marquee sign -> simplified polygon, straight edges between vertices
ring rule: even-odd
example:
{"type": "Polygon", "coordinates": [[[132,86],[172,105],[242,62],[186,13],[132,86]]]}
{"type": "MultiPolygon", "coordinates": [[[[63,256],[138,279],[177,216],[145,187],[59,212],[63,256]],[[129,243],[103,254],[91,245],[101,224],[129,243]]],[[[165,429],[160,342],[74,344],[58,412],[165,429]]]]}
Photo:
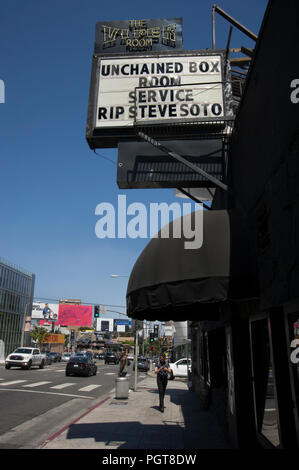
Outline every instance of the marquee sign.
{"type": "Polygon", "coordinates": [[[97,22],[95,33],[95,45],[94,50],[95,54],[129,53],[134,53],[142,51],[161,51],[171,49],[182,49],[182,18],[174,18],[172,19],[157,19],[143,20],[145,19],[105,22],[97,22]]]}
{"type": "Polygon", "coordinates": [[[204,123],[209,122],[218,123],[226,118],[226,105],[224,91],[223,51],[194,51],[188,53],[170,54],[159,56],[153,54],[139,57],[126,56],[110,58],[100,57],[94,57],[87,128],[87,139],[91,148],[111,146],[115,147],[120,139],[136,136],[136,126],[145,125],[162,126],[168,124],[204,123]]]}

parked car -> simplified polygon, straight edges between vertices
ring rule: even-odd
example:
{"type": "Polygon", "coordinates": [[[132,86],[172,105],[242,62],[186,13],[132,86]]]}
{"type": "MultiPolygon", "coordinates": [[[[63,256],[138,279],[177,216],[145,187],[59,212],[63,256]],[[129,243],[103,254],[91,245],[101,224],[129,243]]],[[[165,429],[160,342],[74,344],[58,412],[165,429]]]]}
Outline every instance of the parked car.
{"type": "Polygon", "coordinates": [[[119,358],[117,354],[113,352],[107,352],[105,356],[105,364],[108,364],[112,363],[117,364],[119,363],[119,358]]]}
{"type": "MultiPolygon", "coordinates": [[[[147,371],[149,370],[150,366],[148,359],[147,359],[143,357],[137,359],[137,370],[144,371],[148,372],[147,371]]],[[[133,365],[133,370],[135,370],[135,361],[133,365]]]]}
{"type": "Polygon", "coordinates": [[[64,353],[61,358],[61,361],[64,362],[68,362],[73,355],[72,353],[64,353]]]}
{"type": "Polygon", "coordinates": [[[44,352],[46,353],[42,353],[42,357],[43,356],[45,361],[44,364],[47,365],[51,365],[52,363],[52,358],[49,352],[44,352]]]}
{"type": "Polygon", "coordinates": [[[170,363],[169,365],[171,369],[171,373],[169,375],[169,379],[172,380],[176,377],[183,377],[187,378],[188,376],[188,368],[191,369],[191,359],[189,358],[183,358],[173,363],[170,363]]]}
{"type": "Polygon", "coordinates": [[[75,356],[70,358],[66,366],[65,376],[70,376],[71,374],[78,375],[87,376],[96,375],[97,371],[97,367],[94,361],[87,356],[85,355],[78,355],[80,356],[75,356]]]}

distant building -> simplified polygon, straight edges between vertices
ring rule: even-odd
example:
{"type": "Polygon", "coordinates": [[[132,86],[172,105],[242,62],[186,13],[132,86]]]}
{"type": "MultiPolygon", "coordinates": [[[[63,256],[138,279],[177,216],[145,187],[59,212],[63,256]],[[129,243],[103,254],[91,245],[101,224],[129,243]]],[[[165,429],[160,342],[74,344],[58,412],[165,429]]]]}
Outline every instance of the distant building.
{"type": "Polygon", "coordinates": [[[30,345],[30,334],[26,326],[26,322],[30,325],[33,297],[34,293],[35,275],[7,261],[0,257],[0,339],[4,344],[4,354],[5,356],[22,344],[26,345],[30,345]]]}

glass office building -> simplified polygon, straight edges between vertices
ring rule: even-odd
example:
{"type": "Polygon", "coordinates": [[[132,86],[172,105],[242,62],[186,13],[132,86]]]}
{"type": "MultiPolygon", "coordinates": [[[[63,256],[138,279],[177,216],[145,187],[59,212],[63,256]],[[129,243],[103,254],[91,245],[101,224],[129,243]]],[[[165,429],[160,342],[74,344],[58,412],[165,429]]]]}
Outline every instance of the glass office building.
{"type": "Polygon", "coordinates": [[[0,257],[0,341],[3,349],[4,342],[4,355],[7,355],[22,344],[25,345],[30,345],[30,338],[28,334],[25,334],[25,316],[31,316],[35,279],[35,275],[7,261],[0,257]]]}

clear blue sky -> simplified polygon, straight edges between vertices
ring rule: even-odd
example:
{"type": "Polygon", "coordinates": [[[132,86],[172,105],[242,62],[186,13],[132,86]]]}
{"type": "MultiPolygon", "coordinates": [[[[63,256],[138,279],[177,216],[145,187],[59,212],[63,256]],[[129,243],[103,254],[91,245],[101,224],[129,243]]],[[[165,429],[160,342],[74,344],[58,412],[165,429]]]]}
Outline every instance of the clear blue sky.
{"type": "MultiPolygon", "coordinates": [[[[102,202],[116,203],[118,194],[126,194],[128,202],[174,202],[174,190],[119,190],[116,181],[116,166],[92,153],[85,139],[85,132],[91,65],[94,42],[94,29],[96,21],[183,17],[184,50],[204,49],[212,46],[212,28],[211,13],[213,1],[186,1],[170,0],[146,2],[126,1],[103,2],[91,0],[54,0],[47,2],[36,0],[2,2],[0,20],[0,78],[6,85],[6,102],[0,106],[0,255],[36,274],[35,297],[58,299],[62,297],[76,298],[95,303],[125,306],[127,278],[110,279],[110,274],[128,275],[140,253],[149,240],[115,239],[97,239],[94,229],[98,217],[94,214],[96,205],[102,202]]],[[[267,0],[221,0],[218,5],[254,32],[258,33],[267,4],[267,0]]],[[[216,48],[225,48],[230,24],[217,15],[216,20],[216,48]]],[[[253,42],[234,28],[230,47],[253,46],[253,42]]],[[[103,149],[97,151],[116,162],[117,149],[103,149]]]]}

